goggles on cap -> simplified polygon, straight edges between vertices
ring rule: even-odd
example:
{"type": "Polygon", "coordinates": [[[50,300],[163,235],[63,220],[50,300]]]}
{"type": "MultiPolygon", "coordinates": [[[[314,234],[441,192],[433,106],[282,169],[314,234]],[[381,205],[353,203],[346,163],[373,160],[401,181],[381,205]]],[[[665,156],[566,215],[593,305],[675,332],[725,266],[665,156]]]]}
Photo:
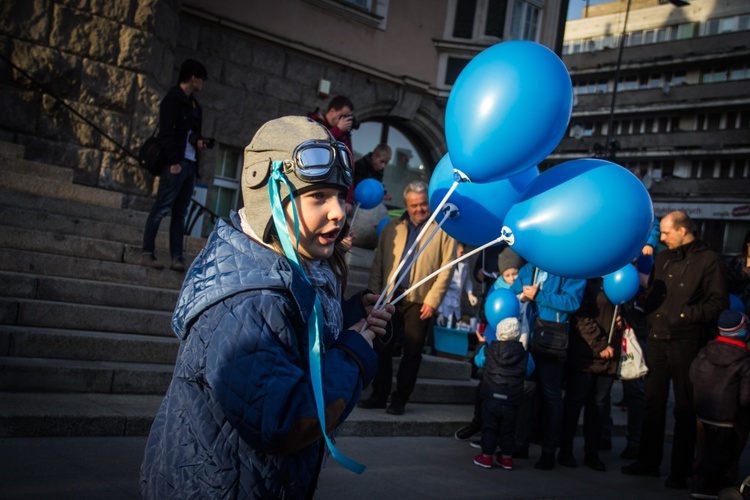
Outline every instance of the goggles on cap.
{"type": "Polygon", "coordinates": [[[296,147],[293,153],[293,162],[285,162],[285,174],[293,170],[295,175],[301,180],[308,183],[324,182],[330,178],[337,166],[342,171],[344,183],[348,186],[352,183],[353,160],[349,149],[341,142],[318,140],[311,140],[302,143],[296,147]]]}

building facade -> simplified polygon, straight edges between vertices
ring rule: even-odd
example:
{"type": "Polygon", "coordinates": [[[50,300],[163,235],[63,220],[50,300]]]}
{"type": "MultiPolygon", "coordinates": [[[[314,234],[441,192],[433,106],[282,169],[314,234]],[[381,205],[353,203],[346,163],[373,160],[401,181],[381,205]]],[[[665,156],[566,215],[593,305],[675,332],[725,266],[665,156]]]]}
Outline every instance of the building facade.
{"type": "MultiPolygon", "coordinates": [[[[123,207],[148,208],[155,181],[140,171],[128,152],[134,152],[156,127],[158,102],[175,80],[179,65],[187,56],[203,62],[210,78],[198,98],[204,110],[204,136],[216,138],[217,146],[201,157],[202,200],[222,217],[241,204],[239,180],[243,150],[259,126],[271,118],[291,114],[306,114],[325,106],[335,94],[351,97],[361,127],[353,132],[354,157],[366,154],[380,141],[390,144],[395,154],[385,180],[387,189],[395,195],[410,178],[426,178],[446,150],[444,135],[444,108],[452,83],[468,61],[486,47],[508,39],[532,39],[559,51],[562,46],[562,21],[568,2],[562,0],[287,0],[235,2],[228,0],[90,0],[9,0],[0,6],[0,104],[9,111],[0,117],[0,139],[25,145],[28,158],[74,168],[76,182],[124,192],[123,207]]],[[[394,196],[393,205],[401,204],[400,196],[394,196]]]]}
{"type": "Polygon", "coordinates": [[[657,217],[679,208],[698,222],[701,237],[709,241],[714,249],[723,253],[739,253],[743,236],[750,227],[750,3],[745,0],[691,0],[680,8],[665,0],[618,0],[586,8],[582,3],[583,18],[566,22],[563,59],[571,75],[575,93],[573,114],[567,134],[549,159],[550,164],[588,156],[609,158],[639,174],[650,191],[657,217]]]}

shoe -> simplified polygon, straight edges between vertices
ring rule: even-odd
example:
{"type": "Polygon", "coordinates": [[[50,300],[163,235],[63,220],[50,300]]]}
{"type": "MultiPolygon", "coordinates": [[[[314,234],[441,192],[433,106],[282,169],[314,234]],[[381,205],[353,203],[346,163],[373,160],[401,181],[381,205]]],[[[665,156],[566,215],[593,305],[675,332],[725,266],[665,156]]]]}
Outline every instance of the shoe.
{"type": "Polygon", "coordinates": [[[687,478],[681,476],[677,476],[670,474],[665,481],[664,486],[671,489],[683,489],[687,488],[687,478]]]}
{"type": "Polygon", "coordinates": [[[464,441],[468,440],[478,434],[481,430],[481,426],[477,425],[473,421],[465,426],[458,429],[454,434],[455,439],[460,441],[464,441]]]}
{"type": "Polygon", "coordinates": [[[539,461],[536,462],[534,468],[538,470],[552,470],[555,465],[555,458],[554,453],[547,453],[543,452],[539,461]]]}
{"type": "Polygon", "coordinates": [[[656,466],[645,464],[641,462],[637,461],[630,464],[621,467],[621,472],[628,475],[641,476],[659,477],[659,468],[656,466]]]}
{"type": "Polygon", "coordinates": [[[386,411],[388,414],[397,415],[403,415],[405,411],[405,403],[398,401],[392,401],[388,407],[386,411]]]}
{"type": "Polygon", "coordinates": [[[595,455],[586,455],[584,458],[584,465],[592,469],[592,470],[604,472],[606,468],[605,464],[601,461],[599,457],[595,455]]]}
{"type": "Polygon", "coordinates": [[[526,448],[519,448],[514,451],[512,457],[516,459],[528,459],[529,457],[529,451],[528,447],[524,447],[526,448]]]}
{"type": "Polygon", "coordinates": [[[513,460],[512,456],[504,456],[500,453],[496,453],[494,457],[494,463],[502,468],[506,470],[512,470],[513,466],[513,460]]]}
{"type": "Polygon", "coordinates": [[[619,456],[620,458],[630,460],[637,460],[638,456],[639,448],[637,445],[627,445],[623,452],[619,456]]]}
{"type": "Polygon", "coordinates": [[[481,440],[477,440],[471,440],[470,443],[469,443],[472,448],[481,449],[481,440]]]}
{"type": "Polygon", "coordinates": [[[185,262],[182,256],[177,257],[173,258],[170,268],[172,270],[180,272],[185,272],[186,268],[185,262]]]}
{"type": "Polygon", "coordinates": [[[568,467],[573,468],[577,467],[577,462],[572,454],[573,453],[558,452],[557,462],[561,465],[568,467]]]}
{"type": "Polygon", "coordinates": [[[601,438],[598,447],[599,451],[608,451],[612,450],[612,443],[611,439],[603,438],[601,438]]]}
{"type": "Polygon", "coordinates": [[[473,459],[474,464],[484,468],[488,469],[492,468],[493,460],[492,456],[488,455],[483,455],[485,454],[481,453],[477,455],[473,459]]]}
{"type": "Polygon", "coordinates": [[[149,253],[145,253],[141,255],[139,263],[142,266],[151,268],[159,270],[164,268],[164,266],[158,262],[154,255],[149,253]]]}
{"type": "Polygon", "coordinates": [[[364,400],[360,400],[357,405],[359,408],[368,409],[386,409],[386,399],[373,396],[368,397],[370,398],[364,400]]]}

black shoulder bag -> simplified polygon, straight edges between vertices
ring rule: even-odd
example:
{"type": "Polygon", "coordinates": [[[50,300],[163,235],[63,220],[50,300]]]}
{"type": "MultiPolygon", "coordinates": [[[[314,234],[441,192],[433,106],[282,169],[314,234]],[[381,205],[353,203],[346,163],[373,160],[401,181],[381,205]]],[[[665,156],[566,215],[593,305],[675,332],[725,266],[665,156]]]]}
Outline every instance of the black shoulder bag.
{"type": "Polygon", "coordinates": [[[530,351],[536,357],[562,361],[566,359],[569,337],[569,322],[558,322],[540,319],[535,302],[534,304],[535,319],[533,329],[533,337],[530,351]]]}
{"type": "Polygon", "coordinates": [[[161,145],[156,136],[159,126],[157,125],[151,137],[146,140],[139,150],[138,159],[139,166],[147,171],[153,176],[157,176],[160,172],[164,164],[164,162],[161,145]]]}

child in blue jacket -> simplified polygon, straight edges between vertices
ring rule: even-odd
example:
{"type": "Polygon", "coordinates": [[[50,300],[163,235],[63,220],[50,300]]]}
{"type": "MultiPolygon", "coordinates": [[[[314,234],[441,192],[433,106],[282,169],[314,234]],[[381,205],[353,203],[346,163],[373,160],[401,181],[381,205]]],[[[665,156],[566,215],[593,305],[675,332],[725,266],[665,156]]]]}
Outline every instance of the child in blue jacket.
{"type": "Polygon", "coordinates": [[[351,157],[348,149],[334,140],[324,127],[305,117],[283,117],[263,124],[245,150],[242,184],[244,208],[232,215],[230,224],[220,221],[188,272],[171,323],[181,342],[174,376],[150,432],[141,471],[140,487],[143,498],[312,498],[327,444],[332,454],[354,470],[362,467],[340,455],[328,436],[349,414],[374,375],[378,358],[373,346],[384,333],[394,306],[372,311],[377,295],[362,293],[341,303],[341,282],[347,272],[338,243],[346,234],[344,201],[351,182],[351,157]]]}

